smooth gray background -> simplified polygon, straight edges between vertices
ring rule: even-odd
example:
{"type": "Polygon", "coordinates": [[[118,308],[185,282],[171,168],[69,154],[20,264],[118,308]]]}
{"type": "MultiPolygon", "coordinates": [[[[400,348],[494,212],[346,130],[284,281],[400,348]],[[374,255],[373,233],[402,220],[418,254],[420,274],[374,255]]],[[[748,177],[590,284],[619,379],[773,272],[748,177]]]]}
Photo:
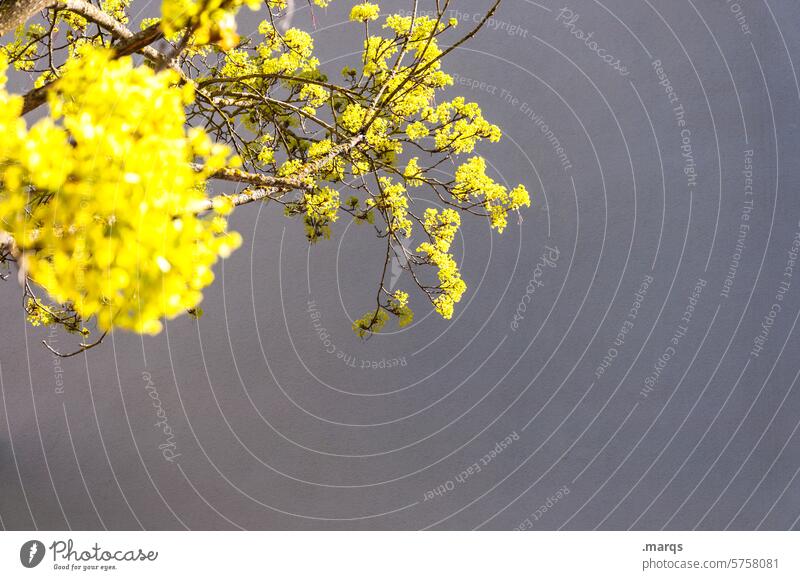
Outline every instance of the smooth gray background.
{"type": "MultiPolygon", "coordinates": [[[[244,236],[246,245],[217,269],[218,281],[206,293],[204,318],[173,320],[159,337],[145,338],[122,332],[86,355],[59,362],[39,344],[50,330],[26,327],[14,281],[0,284],[0,406],[0,525],[7,529],[512,529],[787,529],[800,527],[798,340],[796,325],[800,311],[800,265],[784,276],[799,223],[800,88],[792,61],[800,67],[800,6],[792,0],[608,0],[504,1],[491,26],[453,54],[446,68],[463,82],[452,90],[473,98],[506,133],[501,144],[484,150],[496,173],[512,185],[524,181],[533,194],[533,207],[499,237],[480,219],[466,220],[457,250],[469,289],[450,323],[428,314],[418,296],[414,326],[361,342],[349,328],[372,298],[382,257],[369,231],[339,220],[332,239],[308,249],[300,223],[284,219],[277,207],[250,207],[236,212],[232,223],[244,236]],[[660,59],[683,106],[698,175],[696,187],[688,187],[676,117],[651,63],[660,59]],[[648,397],[640,395],[646,378],[666,351],[698,278],[707,281],[687,330],[648,397]],[[595,377],[647,275],[653,278],[635,322],[605,375],[595,377]],[[580,15],[574,23],[628,68],[626,77],[611,68],[557,19],[562,7],[580,15]],[[166,461],[159,447],[163,441],[144,372],[150,374],[175,437],[177,459],[166,461]],[[729,297],[721,295],[742,223],[750,225],[729,297]],[[753,211],[743,223],[745,150],[753,150],[753,211]],[[572,164],[564,170],[537,119],[547,124],[572,164]],[[534,275],[536,288],[516,331],[510,325],[534,275]],[[546,246],[559,248],[558,262],[533,274],[546,246]],[[767,316],[769,333],[760,355],[750,354],[767,316]],[[488,461],[480,461],[510,434],[512,443],[488,461]],[[781,281],[790,282],[782,301],[776,299],[781,281]],[[737,8],[750,29],[741,30],[737,8]]],[[[358,28],[345,22],[351,3],[336,0],[328,10],[315,9],[317,49],[333,77],[362,42],[358,28]]],[[[453,7],[465,30],[487,2],[455,0],[453,7]]],[[[309,8],[300,2],[293,24],[310,28],[309,8]]],[[[381,7],[408,10],[411,3],[390,2],[381,7]]],[[[243,11],[244,29],[260,19],[243,11]]],[[[71,349],[70,337],[59,337],[57,347],[71,349]]],[[[405,289],[409,281],[398,275],[391,283],[405,289]]]]}

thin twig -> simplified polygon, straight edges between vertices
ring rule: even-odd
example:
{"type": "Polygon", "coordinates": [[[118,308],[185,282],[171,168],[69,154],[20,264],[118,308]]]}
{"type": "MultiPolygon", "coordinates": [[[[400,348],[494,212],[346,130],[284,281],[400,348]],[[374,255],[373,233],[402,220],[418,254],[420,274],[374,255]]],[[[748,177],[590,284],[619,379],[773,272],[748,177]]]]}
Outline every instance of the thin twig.
{"type": "Polygon", "coordinates": [[[92,343],[81,343],[79,349],[73,352],[64,354],[58,351],[49,345],[46,340],[42,340],[43,345],[54,354],[60,358],[69,358],[89,350],[101,344],[108,333],[108,331],[104,331],[98,340],[92,343]]]}

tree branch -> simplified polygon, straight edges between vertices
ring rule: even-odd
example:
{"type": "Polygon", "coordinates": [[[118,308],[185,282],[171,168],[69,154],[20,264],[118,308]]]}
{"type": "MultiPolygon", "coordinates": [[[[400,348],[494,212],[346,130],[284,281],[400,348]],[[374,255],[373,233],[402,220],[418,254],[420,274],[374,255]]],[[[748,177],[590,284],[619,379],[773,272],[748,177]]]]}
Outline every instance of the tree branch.
{"type": "MultiPolygon", "coordinates": [[[[232,201],[234,206],[238,206],[266,199],[275,199],[294,189],[306,189],[310,187],[305,180],[341,154],[346,154],[359,144],[364,138],[364,134],[360,133],[348,141],[334,146],[328,154],[321,158],[306,164],[293,176],[285,178],[283,185],[251,190],[246,190],[238,194],[231,195],[225,194],[216,197],[225,197],[232,201]]],[[[214,197],[208,199],[193,209],[198,213],[213,210],[214,197]]],[[[239,170],[225,169],[224,172],[236,172],[239,170]]],[[[247,175],[244,171],[239,173],[247,175]]]]}
{"type": "Polygon", "coordinates": [[[57,4],[52,0],[0,0],[0,35],[3,35],[16,29],[19,25],[24,23],[39,11],[57,4]]]}
{"type": "MultiPolygon", "coordinates": [[[[245,183],[259,187],[266,187],[286,190],[299,189],[307,189],[310,187],[300,180],[290,177],[283,178],[270,175],[248,172],[233,168],[223,168],[211,175],[211,178],[240,183],[245,183]]],[[[196,165],[194,169],[199,169],[202,167],[196,165]]]]}
{"type": "Polygon", "coordinates": [[[50,346],[46,340],[42,340],[42,344],[53,354],[60,358],[69,358],[75,356],[93,348],[101,344],[104,339],[107,335],[109,331],[105,331],[97,340],[91,343],[79,343],[79,349],[69,353],[62,353],[50,346]]]}
{"type": "MultiPolygon", "coordinates": [[[[93,22],[109,32],[117,38],[125,40],[131,39],[136,35],[129,29],[110,15],[95,6],[86,0],[63,0],[59,3],[65,8],[93,22]]],[[[140,49],[143,55],[157,63],[163,62],[166,57],[154,48],[147,46],[142,46],[140,49]]]]}
{"type": "MultiPolygon", "coordinates": [[[[163,36],[159,23],[155,24],[135,34],[129,29],[111,16],[85,0],[63,0],[57,3],[51,0],[43,7],[50,7],[59,5],[93,22],[110,33],[121,41],[113,47],[117,56],[126,56],[135,52],[140,52],[146,57],[159,65],[167,61],[166,57],[161,53],[148,45],[163,36]]],[[[56,80],[30,91],[24,96],[23,115],[41,106],[46,100],[47,91],[58,81],[56,80]]],[[[5,0],[0,0],[0,6],[5,0]]]]}

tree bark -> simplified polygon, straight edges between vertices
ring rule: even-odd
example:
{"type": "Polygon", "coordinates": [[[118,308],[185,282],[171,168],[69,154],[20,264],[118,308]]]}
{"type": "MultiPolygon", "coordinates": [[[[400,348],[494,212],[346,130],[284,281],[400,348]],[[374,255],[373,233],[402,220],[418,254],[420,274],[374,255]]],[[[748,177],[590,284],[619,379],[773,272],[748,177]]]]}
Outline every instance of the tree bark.
{"type": "Polygon", "coordinates": [[[25,22],[39,11],[55,4],[54,0],[0,0],[0,35],[3,35],[16,29],[16,27],[25,22]]]}

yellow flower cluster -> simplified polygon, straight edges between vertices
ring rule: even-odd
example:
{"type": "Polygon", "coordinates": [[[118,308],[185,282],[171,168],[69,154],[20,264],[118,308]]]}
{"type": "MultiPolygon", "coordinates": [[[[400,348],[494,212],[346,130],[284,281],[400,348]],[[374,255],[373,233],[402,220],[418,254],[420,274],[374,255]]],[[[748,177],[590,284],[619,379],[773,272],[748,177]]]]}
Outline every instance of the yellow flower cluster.
{"type": "Polygon", "coordinates": [[[0,229],[10,232],[22,253],[21,268],[57,302],[69,306],[84,319],[95,317],[101,330],[116,326],[144,333],[159,333],[162,317],[172,318],[198,305],[202,298],[201,290],[213,281],[212,267],[220,256],[225,257],[242,242],[237,233],[227,232],[223,215],[232,208],[218,203],[216,217],[201,218],[194,212],[206,198],[202,186],[210,173],[230,162],[226,147],[214,145],[201,129],[185,130],[184,106],[193,98],[190,86],[177,87],[177,75],[170,71],[157,73],[145,66],[135,67],[130,58],[113,59],[109,50],[86,47],[78,58],[69,60],[55,89],[47,95],[51,114],[28,129],[20,115],[21,99],[4,91],[5,76],[0,74],[0,179],[4,186],[0,193],[0,229]],[[196,173],[190,162],[201,159],[205,169],[196,173]]]}
{"type": "Polygon", "coordinates": [[[391,296],[388,301],[387,309],[393,314],[398,317],[398,324],[401,328],[406,326],[413,321],[414,315],[408,304],[409,295],[405,292],[397,289],[391,296]]]}
{"type": "Polygon", "coordinates": [[[443,103],[426,114],[427,120],[438,120],[441,126],[434,134],[436,147],[441,150],[449,149],[456,153],[471,153],[479,139],[487,139],[491,142],[497,142],[501,137],[501,132],[499,128],[485,120],[479,107],[476,103],[467,103],[463,97],[457,97],[451,101],[443,103]]]}
{"type": "Polygon", "coordinates": [[[308,72],[316,69],[319,64],[318,59],[313,56],[314,45],[312,37],[307,32],[294,28],[287,30],[280,38],[269,23],[263,22],[259,29],[264,36],[266,40],[258,46],[258,53],[261,58],[259,66],[263,74],[283,74],[295,72],[308,72]],[[282,50],[278,57],[273,57],[273,53],[282,50]]]}
{"type": "Polygon", "coordinates": [[[68,308],[61,307],[57,305],[45,304],[33,296],[29,296],[25,303],[24,309],[26,313],[28,322],[33,326],[50,326],[54,324],[58,324],[70,333],[88,336],[90,333],[89,329],[82,325],[82,320],[79,315],[68,308]]]}
{"type": "Polygon", "coordinates": [[[225,77],[230,77],[250,75],[255,74],[260,72],[258,65],[249,55],[245,50],[235,49],[231,49],[225,53],[222,67],[220,69],[219,74],[225,77]]]}
{"type": "Polygon", "coordinates": [[[45,27],[37,23],[26,25],[21,25],[16,29],[13,41],[8,42],[0,47],[0,55],[4,58],[6,62],[13,62],[14,66],[17,70],[30,71],[35,67],[35,59],[38,55],[39,45],[34,41],[46,33],[45,27]]]}
{"type": "Polygon", "coordinates": [[[430,108],[430,104],[434,101],[435,91],[443,88],[454,83],[452,77],[441,71],[426,70],[419,81],[413,80],[411,86],[408,86],[408,80],[416,74],[413,67],[407,68],[403,67],[398,74],[386,82],[387,90],[387,104],[396,120],[405,120],[419,113],[426,111],[430,108]],[[388,98],[402,85],[400,92],[402,98],[388,98]]]}
{"type": "Polygon", "coordinates": [[[414,187],[418,187],[423,184],[421,178],[422,176],[422,170],[418,164],[418,158],[413,156],[408,162],[403,172],[403,176],[409,186],[414,187]]]}
{"type": "Polygon", "coordinates": [[[370,311],[361,318],[355,320],[352,324],[352,329],[361,339],[372,333],[376,333],[382,330],[389,318],[388,313],[384,310],[379,308],[375,311],[370,311]]]}
{"type": "Polygon", "coordinates": [[[260,0],[162,0],[162,28],[166,36],[171,36],[184,29],[191,29],[193,33],[193,42],[198,45],[202,45],[217,42],[223,50],[229,50],[238,44],[239,38],[236,32],[235,14],[243,4],[256,11],[261,4],[260,0]]]}
{"type": "Polygon", "coordinates": [[[328,187],[324,187],[312,192],[305,192],[303,196],[303,200],[302,204],[305,211],[306,234],[309,240],[313,242],[318,240],[321,235],[328,239],[330,232],[329,224],[337,220],[340,203],[338,190],[328,187]]]}
{"type": "Polygon", "coordinates": [[[310,83],[305,83],[302,87],[299,94],[300,99],[305,99],[312,115],[315,111],[315,110],[326,102],[329,96],[329,92],[319,85],[310,83]]]}
{"type": "Polygon", "coordinates": [[[33,326],[50,326],[56,321],[56,317],[49,311],[37,303],[33,298],[29,298],[25,304],[25,308],[28,322],[33,326]]]}
{"type": "MultiPolygon", "coordinates": [[[[275,81],[274,76],[283,75],[295,77],[291,80],[283,79],[282,84],[287,88],[298,89],[297,95],[304,105],[300,108],[309,115],[315,114],[317,108],[323,105],[330,97],[329,91],[317,83],[303,82],[304,79],[317,80],[322,76],[317,70],[320,61],[313,55],[314,45],[312,37],[306,32],[298,29],[292,28],[279,35],[270,22],[262,21],[257,29],[262,36],[261,42],[252,47],[230,49],[226,52],[218,76],[225,78],[245,77],[250,88],[265,94],[269,93],[275,81]]],[[[244,123],[249,129],[248,121],[245,117],[244,123]]],[[[217,87],[225,87],[225,83],[220,83],[217,87]]],[[[260,131],[256,126],[255,131],[260,131]]]]}
{"type": "Polygon", "coordinates": [[[388,68],[387,60],[396,54],[398,49],[394,42],[390,39],[379,36],[370,36],[364,40],[363,69],[363,73],[367,76],[376,76],[386,72],[388,68]]]}
{"type": "Polygon", "coordinates": [[[431,17],[418,15],[414,18],[397,14],[392,14],[386,18],[384,28],[392,30],[399,37],[407,37],[411,48],[416,51],[418,57],[425,63],[439,56],[442,52],[435,39],[434,34],[445,29],[444,24],[431,17]]]}
{"type": "Polygon", "coordinates": [[[364,22],[377,19],[379,15],[379,6],[368,2],[362,2],[364,3],[354,5],[350,13],[350,20],[364,22]]]}
{"type": "Polygon", "coordinates": [[[401,233],[406,237],[410,237],[412,229],[412,223],[408,217],[408,199],[404,185],[397,183],[393,183],[389,177],[383,176],[379,177],[380,189],[380,194],[374,199],[370,198],[366,200],[367,207],[376,207],[387,214],[388,220],[388,231],[391,233],[401,233]]]}
{"type": "Polygon", "coordinates": [[[400,122],[426,108],[433,99],[435,89],[443,87],[453,82],[452,77],[440,71],[440,62],[433,60],[441,54],[436,38],[431,35],[435,30],[442,31],[446,26],[440,23],[437,28],[436,20],[426,16],[417,16],[412,29],[412,17],[393,14],[387,17],[383,28],[391,30],[395,33],[395,38],[387,38],[376,35],[370,36],[364,40],[363,69],[364,75],[373,76],[385,83],[383,93],[383,99],[392,101],[387,102],[394,116],[395,121],[400,122]],[[417,66],[401,66],[391,75],[385,75],[389,68],[388,61],[397,53],[399,44],[405,45],[406,49],[416,54],[417,66]],[[403,85],[402,97],[398,99],[395,89],[403,85]],[[410,85],[408,81],[413,75],[415,80],[410,85]],[[421,65],[425,67],[424,72],[420,74],[421,65]]]}
{"type": "Polygon", "coordinates": [[[433,242],[424,242],[415,250],[427,254],[428,260],[438,268],[439,289],[441,293],[432,301],[436,310],[444,319],[451,319],[455,304],[459,302],[466,288],[466,284],[461,277],[457,263],[449,252],[450,247],[460,224],[460,215],[454,210],[448,208],[440,212],[433,208],[429,208],[425,210],[424,221],[424,228],[433,242]]]}
{"type": "Polygon", "coordinates": [[[423,122],[419,121],[414,122],[410,123],[406,126],[406,133],[409,139],[413,141],[429,136],[429,130],[427,126],[423,122]]]}
{"type": "Polygon", "coordinates": [[[502,233],[507,225],[507,212],[519,210],[522,206],[530,206],[530,197],[524,185],[519,185],[509,192],[507,188],[497,183],[486,174],[486,162],[482,157],[474,156],[457,168],[455,175],[455,184],[451,191],[455,198],[462,202],[481,198],[489,213],[491,227],[502,233]]]}
{"type": "Polygon", "coordinates": [[[128,18],[126,11],[130,3],[130,0],[102,0],[101,5],[101,9],[105,12],[109,14],[121,23],[128,23],[128,18]]]}
{"type": "Polygon", "coordinates": [[[352,133],[357,133],[363,127],[368,110],[356,103],[352,103],[347,106],[339,118],[340,125],[352,133]]]}

